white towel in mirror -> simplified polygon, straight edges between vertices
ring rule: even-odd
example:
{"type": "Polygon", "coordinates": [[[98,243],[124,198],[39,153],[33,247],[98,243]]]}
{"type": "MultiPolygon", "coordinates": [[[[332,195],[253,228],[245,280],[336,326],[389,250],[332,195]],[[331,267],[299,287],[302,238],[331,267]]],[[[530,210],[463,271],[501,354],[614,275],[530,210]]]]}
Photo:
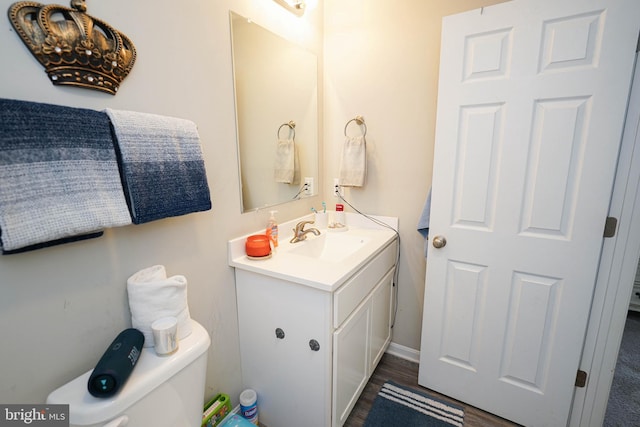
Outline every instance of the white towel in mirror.
{"type": "Polygon", "coordinates": [[[299,177],[298,154],[293,139],[280,139],[278,142],[275,159],[274,172],[275,181],[279,183],[294,184],[299,181],[299,177]]]}

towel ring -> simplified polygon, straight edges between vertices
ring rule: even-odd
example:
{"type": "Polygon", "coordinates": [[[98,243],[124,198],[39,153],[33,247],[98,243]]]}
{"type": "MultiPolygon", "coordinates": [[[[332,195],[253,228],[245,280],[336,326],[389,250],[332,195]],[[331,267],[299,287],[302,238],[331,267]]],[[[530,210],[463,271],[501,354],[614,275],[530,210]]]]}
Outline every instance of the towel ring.
{"type": "Polygon", "coordinates": [[[277,131],[277,137],[278,141],[280,138],[280,132],[283,127],[288,126],[290,130],[290,133],[293,132],[293,139],[295,142],[295,128],[296,124],[294,121],[290,121],[287,123],[285,123],[280,126],[277,131]]]}
{"type": "Polygon", "coordinates": [[[345,125],[344,131],[344,135],[347,136],[347,129],[349,124],[355,120],[356,124],[364,127],[363,137],[366,136],[367,130],[367,128],[363,117],[359,115],[354,118],[348,121],[345,125]]]}

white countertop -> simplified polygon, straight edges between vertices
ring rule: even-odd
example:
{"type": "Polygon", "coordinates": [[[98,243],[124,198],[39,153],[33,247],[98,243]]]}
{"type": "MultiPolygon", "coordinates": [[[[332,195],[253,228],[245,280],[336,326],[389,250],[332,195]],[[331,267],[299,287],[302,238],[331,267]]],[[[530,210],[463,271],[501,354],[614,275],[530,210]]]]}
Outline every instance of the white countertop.
{"type": "MultiPolygon", "coordinates": [[[[316,236],[309,232],[306,240],[295,243],[289,243],[294,234],[292,230],[298,222],[305,220],[313,220],[313,214],[308,215],[294,220],[279,224],[279,244],[270,258],[255,260],[247,257],[245,251],[245,241],[248,236],[254,234],[264,234],[264,229],[228,241],[229,266],[309,286],[314,288],[331,292],[336,290],[340,286],[355,272],[381,251],[397,237],[398,219],[393,217],[370,216],[378,221],[385,224],[390,228],[380,225],[361,215],[348,212],[346,216],[347,231],[336,231],[320,228],[321,236],[316,236]],[[362,244],[358,246],[358,250],[338,260],[316,258],[295,253],[301,246],[323,237],[326,232],[325,238],[331,238],[331,234],[343,234],[361,238],[362,244]]],[[[313,228],[315,224],[308,224],[305,229],[313,228]]]]}

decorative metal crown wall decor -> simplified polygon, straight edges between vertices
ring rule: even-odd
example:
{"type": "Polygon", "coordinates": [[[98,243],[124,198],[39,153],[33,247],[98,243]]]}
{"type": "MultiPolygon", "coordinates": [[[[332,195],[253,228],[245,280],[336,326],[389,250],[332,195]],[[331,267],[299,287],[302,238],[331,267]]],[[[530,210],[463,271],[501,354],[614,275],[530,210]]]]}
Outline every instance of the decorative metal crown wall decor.
{"type": "Polygon", "coordinates": [[[130,39],[105,22],[86,14],[85,0],[71,0],[71,8],[58,5],[46,5],[35,2],[23,1],[12,4],[8,11],[9,18],[16,31],[34,56],[44,67],[53,85],[70,85],[99,90],[115,95],[121,83],[133,67],[136,57],[136,50],[130,39]]]}

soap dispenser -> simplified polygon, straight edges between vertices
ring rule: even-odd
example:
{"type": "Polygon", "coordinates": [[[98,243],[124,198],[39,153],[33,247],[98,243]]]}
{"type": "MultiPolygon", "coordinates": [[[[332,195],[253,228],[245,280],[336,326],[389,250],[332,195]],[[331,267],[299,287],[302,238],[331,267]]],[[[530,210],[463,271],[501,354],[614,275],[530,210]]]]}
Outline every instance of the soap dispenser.
{"type": "Polygon", "coordinates": [[[275,249],[278,245],[278,225],[275,216],[277,212],[275,209],[270,212],[270,217],[267,225],[266,232],[270,239],[275,249]]]}

